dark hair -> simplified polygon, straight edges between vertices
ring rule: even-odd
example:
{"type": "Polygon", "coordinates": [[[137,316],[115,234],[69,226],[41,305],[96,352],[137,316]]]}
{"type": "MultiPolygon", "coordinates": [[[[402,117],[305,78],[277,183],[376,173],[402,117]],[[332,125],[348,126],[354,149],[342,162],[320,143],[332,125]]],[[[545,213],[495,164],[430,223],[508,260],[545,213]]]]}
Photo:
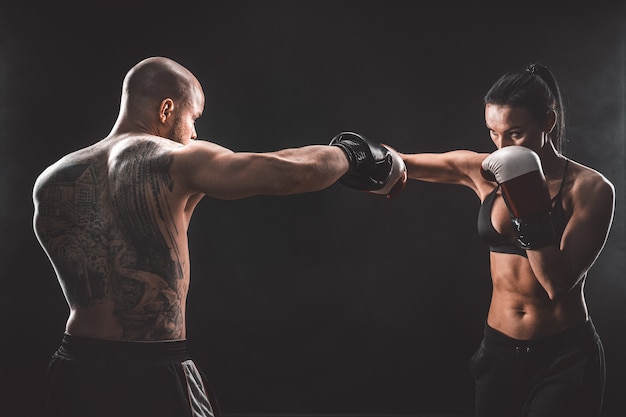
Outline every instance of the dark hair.
{"type": "Polygon", "coordinates": [[[549,110],[553,109],[556,114],[556,124],[549,136],[556,149],[560,154],[563,146],[565,130],[565,114],[559,87],[553,74],[546,66],[536,63],[530,65],[524,70],[505,74],[495,82],[484,97],[484,104],[501,105],[526,108],[539,125],[544,125],[549,110]]]}

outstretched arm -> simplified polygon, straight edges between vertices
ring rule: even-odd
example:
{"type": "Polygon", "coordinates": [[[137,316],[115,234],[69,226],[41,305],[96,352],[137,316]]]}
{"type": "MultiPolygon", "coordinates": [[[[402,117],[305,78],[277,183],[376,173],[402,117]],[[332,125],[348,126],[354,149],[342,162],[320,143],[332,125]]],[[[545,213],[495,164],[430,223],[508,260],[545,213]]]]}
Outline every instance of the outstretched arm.
{"type": "Polygon", "coordinates": [[[349,165],[345,154],[339,147],[323,145],[312,145],[263,153],[234,152],[211,142],[196,140],[173,151],[173,161],[171,170],[174,181],[191,193],[199,192],[215,198],[224,199],[237,199],[257,195],[286,195],[317,191],[329,187],[348,171],[349,165]]]}
{"type": "Polygon", "coordinates": [[[431,153],[401,154],[407,168],[409,179],[431,182],[463,185],[473,189],[479,196],[483,195],[485,189],[490,186],[480,174],[480,164],[487,155],[465,150],[457,150],[443,153],[431,153]]]}

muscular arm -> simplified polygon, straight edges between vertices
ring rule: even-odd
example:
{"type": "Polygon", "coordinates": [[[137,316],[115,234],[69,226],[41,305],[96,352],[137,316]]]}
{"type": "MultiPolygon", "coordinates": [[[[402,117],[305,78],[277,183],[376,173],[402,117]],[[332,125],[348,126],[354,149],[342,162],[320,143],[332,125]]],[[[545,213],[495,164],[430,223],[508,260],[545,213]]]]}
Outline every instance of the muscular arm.
{"type": "Polygon", "coordinates": [[[313,145],[264,153],[236,153],[210,142],[196,140],[172,152],[173,157],[172,174],[174,181],[180,184],[190,192],[199,192],[215,198],[224,199],[237,199],[257,195],[285,195],[316,191],[329,187],[348,171],[348,162],[343,151],[338,147],[323,145],[313,145]]]}
{"type": "Polygon", "coordinates": [[[530,264],[538,280],[552,301],[567,293],[579,283],[596,260],[606,241],[613,217],[614,207],[614,187],[602,177],[597,174],[584,179],[571,191],[574,197],[572,215],[562,237],[560,249],[555,244],[539,250],[528,250],[527,253],[530,264]]]}
{"type": "Polygon", "coordinates": [[[476,193],[480,195],[479,191],[480,185],[485,183],[479,171],[480,164],[486,155],[464,150],[457,150],[444,153],[401,154],[402,157],[406,164],[409,178],[422,181],[453,184],[463,185],[472,188],[476,193]]]}

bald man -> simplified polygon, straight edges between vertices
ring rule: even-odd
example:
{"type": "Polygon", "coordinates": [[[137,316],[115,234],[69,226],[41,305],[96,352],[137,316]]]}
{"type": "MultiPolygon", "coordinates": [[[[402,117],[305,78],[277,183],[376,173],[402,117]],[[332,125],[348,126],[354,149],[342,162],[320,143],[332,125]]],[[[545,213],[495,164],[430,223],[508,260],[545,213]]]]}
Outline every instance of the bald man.
{"type": "Polygon", "coordinates": [[[190,266],[187,231],[194,208],[204,196],[220,199],[238,199],[256,195],[287,195],[322,190],[339,180],[351,180],[368,184],[380,180],[380,187],[403,183],[407,178],[398,172],[398,153],[356,135],[345,135],[332,140],[330,145],[313,145],[265,153],[237,153],[208,141],[198,140],[194,124],[204,110],[204,95],[200,83],[189,70],[168,58],[152,57],[139,62],[126,75],[123,82],[119,116],[108,136],[96,143],[67,155],[46,169],[37,179],[33,191],[35,233],[53,266],[69,307],[69,315],[61,344],[49,363],[46,387],[46,415],[50,417],[146,416],[155,417],[204,417],[218,415],[217,407],[203,376],[187,353],[185,319],[185,307],[190,278],[190,266]]]}

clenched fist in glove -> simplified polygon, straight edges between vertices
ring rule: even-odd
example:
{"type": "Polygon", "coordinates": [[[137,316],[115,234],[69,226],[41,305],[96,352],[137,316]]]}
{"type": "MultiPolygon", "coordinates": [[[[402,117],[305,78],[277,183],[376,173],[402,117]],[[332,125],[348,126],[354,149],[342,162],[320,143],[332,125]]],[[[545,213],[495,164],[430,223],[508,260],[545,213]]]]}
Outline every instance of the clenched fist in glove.
{"type": "Polygon", "coordinates": [[[345,152],[350,164],[349,171],[338,181],[344,185],[351,188],[385,196],[391,198],[398,194],[405,186],[408,178],[405,163],[396,151],[381,144],[372,142],[363,136],[352,132],[342,132],[331,140],[330,145],[339,147],[345,152]]]}
{"type": "Polygon", "coordinates": [[[550,216],[552,205],[548,187],[543,173],[540,159],[536,153],[529,149],[522,146],[508,146],[491,153],[482,163],[482,169],[488,173],[491,173],[502,189],[502,194],[511,215],[512,222],[516,235],[518,245],[525,249],[539,249],[555,243],[555,234],[550,216]]]}

